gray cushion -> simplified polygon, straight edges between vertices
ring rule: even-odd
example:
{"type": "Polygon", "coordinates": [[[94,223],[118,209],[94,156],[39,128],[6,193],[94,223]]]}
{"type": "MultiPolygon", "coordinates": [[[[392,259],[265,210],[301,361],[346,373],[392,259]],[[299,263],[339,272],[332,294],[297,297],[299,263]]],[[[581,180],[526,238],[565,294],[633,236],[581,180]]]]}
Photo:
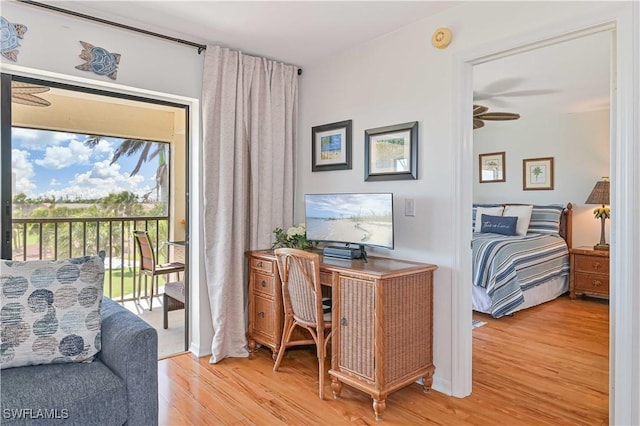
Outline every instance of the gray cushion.
{"type": "Polygon", "coordinates": [[[184,290],[185,290],[183,281],[178,281],[176,282],[170,282],[165,284],[164,292],[169,296],[175,299],[184,303],[185,297],[184,290]]]}
{"type": "Polygon", "coordinates": [[[1,421],[3,425],[42,424],[89,425],[123,425],[128,419],[128,403],[124,382],[99,360],[89,363],[74,363],[20,367],[3,370],[1,380],[1,398],[2,416],[1,421]]]}
{"type": "Polygon", "coordinates": [[[96,255],[60,260],[0,261],[0,369],[41,364],[91,361],[101,346],[100,331],[101,327],[100,306],[102,299],[104,276],[104,265],[102,259],[96,255]]]}

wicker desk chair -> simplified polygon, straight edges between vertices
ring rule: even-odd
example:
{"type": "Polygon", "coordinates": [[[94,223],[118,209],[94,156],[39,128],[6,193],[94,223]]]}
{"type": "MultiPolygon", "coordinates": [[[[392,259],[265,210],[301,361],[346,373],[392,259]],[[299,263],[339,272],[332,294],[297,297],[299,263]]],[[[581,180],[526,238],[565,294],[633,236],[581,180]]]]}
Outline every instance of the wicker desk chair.
{"type": "Polygon", "coordinates": [[[324,313],[320,280],[320,259],[318,254],[295,249],[281,248],[275,250],[279,272],[281,277],[285,315],[283,333],[281,345],[273,370],[277,372],[287,347],[315,344],[317,353],[319,368],[319,398],[324,399],[324,371],[327,346],[331,336],[331,312],[324,313]],[[301,340],[289,341],[296,326],[304,328],[308,330],[313,340],[301,340]]]}
{"type": "Polygon", "coordinates": [[[154,282],[156,287],[156,292],[158,289],[157,276],[183,272],[186,269],[184,263],[176,262],[158,265],[156,262],[156,257],[151,244],[148,232],[146,231],[134,230],[134,234],[137,245],[140,252],[140,260],[141,258],[139,281],[138,294],[137,298],[139,302],[142,284],[142,275],[145,274],[145,294],[146,292],[147,277],[151,275],[151,297],[149,303],[149,309],[151,312],[154,293],[154,282]]]}

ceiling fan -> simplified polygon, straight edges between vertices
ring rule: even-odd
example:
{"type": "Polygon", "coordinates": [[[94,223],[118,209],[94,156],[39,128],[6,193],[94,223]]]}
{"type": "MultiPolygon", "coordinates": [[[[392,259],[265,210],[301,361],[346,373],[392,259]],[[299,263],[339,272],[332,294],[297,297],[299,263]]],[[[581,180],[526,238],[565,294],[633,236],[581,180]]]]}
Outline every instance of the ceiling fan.
{"type": "Polygon", "coordinates": [[[30,106],[37,106],[42,107],[51,106],[50,102],[34,94],[45,93],[51,89],[48,87],[24,82],[12,81],[11,86],[12,102],[30,106]]]}
{"type": "Polygon", "coordinates": [[[520,114],[507,112],[487,112],[489,107],[473,104],[473,129],[483,128],[485,124],[483,120],[493,121],[516,120],[520,118],[520,114]]]}

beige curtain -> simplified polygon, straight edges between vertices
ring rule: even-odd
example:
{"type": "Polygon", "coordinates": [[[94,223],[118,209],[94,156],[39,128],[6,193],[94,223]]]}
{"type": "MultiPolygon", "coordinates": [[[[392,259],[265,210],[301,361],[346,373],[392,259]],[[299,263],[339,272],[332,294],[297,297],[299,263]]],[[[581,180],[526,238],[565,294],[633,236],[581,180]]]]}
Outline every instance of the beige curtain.
{"type": "Polygon", "coordinates": [[[207,46],[204,66],[202,100],[203,116],[203,199],[205,271],[214,331],[211,362],[218,362],[226,357],[244,357],[248,355],[246,338],[247,316],[247,280],[245,276],[245,250],[270,248],[273,227],[291,225],[293,218],[294,171],[293,163],[297,124],[297,68],[262,58],[244,55],[239,52],[215,46],[207,46]]]}

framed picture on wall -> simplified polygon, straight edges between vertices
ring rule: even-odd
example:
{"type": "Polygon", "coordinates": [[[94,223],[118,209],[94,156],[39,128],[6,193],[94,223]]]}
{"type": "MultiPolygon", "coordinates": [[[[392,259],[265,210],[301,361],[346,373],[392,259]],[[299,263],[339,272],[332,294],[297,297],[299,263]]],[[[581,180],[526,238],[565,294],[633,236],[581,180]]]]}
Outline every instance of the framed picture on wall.
{"type": "Polygon", "coordinates": [[[554,190],[554,161],[553,157],[544,158],[523,159],[523,190],[554,190]]]}
{"type": "Polygon", "coordinates": [[[352,120],[338,122],[319,126],[312,127],[312,172],[323,171],[352,169],[351,157],[352,145],[352,120]]]}
{"type": "Polygon", "coordinates": [[[375,181],[398,180],[417,179],[417,154],[418,132],[418,121],[365,130],[365,181],[375,181]]]}
{"type": "Polygon", "coordinates": [[[479,183],[500,182],[506,182],[505,159],[505,152],[497,152],[495,153],[479,154],[479,183]]]}

